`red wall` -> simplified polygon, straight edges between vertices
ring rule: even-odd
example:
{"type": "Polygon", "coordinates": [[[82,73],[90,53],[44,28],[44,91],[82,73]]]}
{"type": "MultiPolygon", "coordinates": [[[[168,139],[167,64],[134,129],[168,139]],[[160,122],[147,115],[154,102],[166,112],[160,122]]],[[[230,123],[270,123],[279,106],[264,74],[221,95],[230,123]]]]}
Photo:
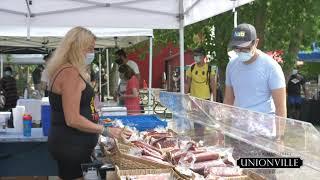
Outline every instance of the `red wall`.
{"type": "MultiPolygon", "coordinates": [[[[180,56],[179,54],[181,53],[178,53],[170,57],[166,57],[168,58],[165,60],[169,61],[168,64],[169,64],[173,67],[181,66],[180,65],[180,56]]],[[[185,66],[187,65],[190,65],[194,63],[192,51],[191,50],[187,50],[186,52],[185,50],[184,56],[185,62],[184,60],[185,66]]]]}
{"type": "MultiPolygon", "coordinates": [[[[155,88],[161,88],[162,75],[165,70],[165,60],[170,56],[175,55],[179,50],[179,48],[175,47],[171,44],[168,44],[165,48],[161,49],[159,53],[155,54],[157,55],[153,57],[153,66],[152,83],[152,87],[155,88]],[[171,51],[171,55],[170,54],[170,49],[171,51]]],[[[134,61],[138,64],[142,81],[141,85],[144,79],[148,85],[149,69],[149,53],[146,53],[145,60],[139,59],[139,55],[140,51],[137,50],[136,52],[127,55],[129,59],[134,61]]],[[[191,54],[188,50],[185,54],[185,64],[188,65],[192,64],[194,62],[191,54]]],[[[179,56],[175,56],[177,57],[170,58],[172,62],[170,62],[170,64],[175,66],[179,66],[179,56]]]]}

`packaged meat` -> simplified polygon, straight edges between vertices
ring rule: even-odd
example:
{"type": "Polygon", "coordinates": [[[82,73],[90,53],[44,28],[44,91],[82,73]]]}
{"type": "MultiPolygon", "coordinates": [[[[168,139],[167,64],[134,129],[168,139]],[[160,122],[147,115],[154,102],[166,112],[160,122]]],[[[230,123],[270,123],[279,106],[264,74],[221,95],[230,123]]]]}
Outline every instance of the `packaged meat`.
{"type": "Polygon", "coordinates": [[[171,176],[170,173],[163,173],[159,174],[155,174],[139,175],[123,176],[122,175],[121,180],[124,176],[125,178],[125,180],[169,180],[171,176]]]}
{"type": "Polygon", "coordinates": [[[144,147],[151,149],[160,153],[161,154],[163,153],[158,149],[142,141],[132,141],[132,143],[136,146],[142,148],[146,148],[144,147]]]}
{"type": "Polygon", "coordinates": [[[160,149],[172,148],[177,147],[177,145],[178,143],[176,138],[170,137],[164,137],[159,139],[158,139],[152,142],[151,145],[160,149]]]}
{"type": "Polygon", "coordinates": [[[191,168],[193,165],[195,161],[195,155],[193,153],[189,152],[188,152],[186,156],[182,158],[181,157],[178,163],[178,165],[186,168],[191,168]]]}
{"type": "Polygon", "coordinates": [[[205,168],[214,167],[225,167],[227,166],[223,161],[222,159],[217,159],[219,160],[214,160],[201,162],[195,163],[194,163],[192,168],[191,166],[191,170],[193,170],[193,171],[202,175],[204,175],[204,172],[205,168]]]}
{"type": "Polygon", "coordinates": [[[242,169],[238,166],[234,166],[236,167],[209,167],[205,168],[204,173],[204,174],[206,177],[215,176],[229,177],[232,176],[238,176],[242,175],[242,169]]]}
{"type": "MultiPolygon", "coordinates": [[[[215,152],[204,152],[200,153],[194,154],[195,162],[201,162],[213,160],[216,160],[220,158],[219,154],[215,152]]],[[[189,162],[193,160],[190,158],[185,160],[188,161],[189,161],[189,162]]]]}
{"type": "Polygon", "coordinates": [[[198,147],[196,142],[189,140],[191,141],[179,140],[179,144],[178,144],[180,149],[186,151],[195,151],[197,148],[198,147]]]}
{"type": "Polygon", "coordinates": [[[184,158],[188,153],[189,152],[195,154],[197,154],[205,152],[204,150],[196,151],[180,151],[182,150],[175,152],[172,154],[171,155],[171,159],[174,164],[177,164],[181,158],[184,158]]]}
{"type": "Polygon", "coordinates": [[[176,172],[177,171],[179,173],[188,177],[192,177],[193,171],[186,167],[182,166],[178,166],[180,165],[177,166],[174,168],[176,172]]]}
{"type": "Polygon", "coordinates": [[[142,154],[148,156],[149,156],[163,160],[164,160],[164,157],[159,153],[150,149],[146,148],[145,148],[143,149],[142,150],[142,154]]]}

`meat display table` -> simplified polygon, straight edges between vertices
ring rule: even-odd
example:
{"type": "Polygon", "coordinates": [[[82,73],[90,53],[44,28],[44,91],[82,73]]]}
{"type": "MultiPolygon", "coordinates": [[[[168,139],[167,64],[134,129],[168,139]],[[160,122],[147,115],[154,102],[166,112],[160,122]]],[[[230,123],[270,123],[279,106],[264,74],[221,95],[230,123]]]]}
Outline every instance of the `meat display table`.
{"type": "Polygon", "coordinates": [[[55,162],[50,155],[48,151],[47,138],[48,137],[44,136],[43,137],[42,128],[32,128],[32,137],[25,137],[21,134],[16,133],[14,129],[7,129],[7,132],[0,134],[0,176],[57,176],[57,167],[55,162]]]}

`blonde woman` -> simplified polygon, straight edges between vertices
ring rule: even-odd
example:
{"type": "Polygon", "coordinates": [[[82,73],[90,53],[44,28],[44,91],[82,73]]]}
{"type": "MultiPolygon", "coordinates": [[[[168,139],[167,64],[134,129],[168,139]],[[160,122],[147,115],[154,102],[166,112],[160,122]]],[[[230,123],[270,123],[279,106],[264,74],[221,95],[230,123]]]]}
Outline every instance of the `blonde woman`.
{"type": "Polygon", "coordinates": [[[95,111],[94,104],[94,91],[89,82],[89,76],[86,70],[86,66],[91,63],[94,57],[94,50],[96,37],[92,32],[82,27],[75,27],[68,32],[65,36],[49,61],[47,68],[48,75],[50,80],[49,96],[51,107],[51,127],[48,139],[49,150],[55,160],[57,161],[59,178],[67,180],[72,179],[82,179],[82,175],[81,164],[86,163],[90,163],[90,156],[97,143],[99,134],[116,138],[118,138],[122,135],[129,137],[132,133],[128,131],[123,132],[118,128],[107,128],[97,124],[98,118],[95,111]]]}

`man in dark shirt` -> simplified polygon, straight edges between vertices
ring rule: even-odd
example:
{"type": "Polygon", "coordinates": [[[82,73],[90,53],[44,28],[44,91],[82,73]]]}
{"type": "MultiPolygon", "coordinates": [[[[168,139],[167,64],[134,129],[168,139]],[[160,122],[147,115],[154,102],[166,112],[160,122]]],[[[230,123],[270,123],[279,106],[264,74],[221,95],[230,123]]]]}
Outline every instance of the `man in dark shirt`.
{"type": "Polygon", "coordinates": [[[9,111],[13,108],[16,107],[17,99],[18,99],[17,90],[16,81],[12,75],[12,68],[10,67],[6,67],[4,70],[4,76],[0,81],[0,87],[3,91],[4,89],[5,102],[4,111],[9,111]]]}
{"type": "Polygon", "coordinates": [[[43,65],[38,65],[32,73],[32,77],[35,89],[36,91],[37,89],[40,93],[41,89],[41,76],[42,72],[44,69],[43,65]]]}
{"type": "Polygon", "coordinates": [[[306,95],[305,80],[302,75],[298,74],[298,72],[297,70],[293,70],[293,74],[290,76],[287,87],[289,111],[288,115],[290,118],[299,119],[300,119],[300,115],[301,105],[303,101],[302,97],[301,96],[301,86],[303,89],[305,97],[306,95]]]}

